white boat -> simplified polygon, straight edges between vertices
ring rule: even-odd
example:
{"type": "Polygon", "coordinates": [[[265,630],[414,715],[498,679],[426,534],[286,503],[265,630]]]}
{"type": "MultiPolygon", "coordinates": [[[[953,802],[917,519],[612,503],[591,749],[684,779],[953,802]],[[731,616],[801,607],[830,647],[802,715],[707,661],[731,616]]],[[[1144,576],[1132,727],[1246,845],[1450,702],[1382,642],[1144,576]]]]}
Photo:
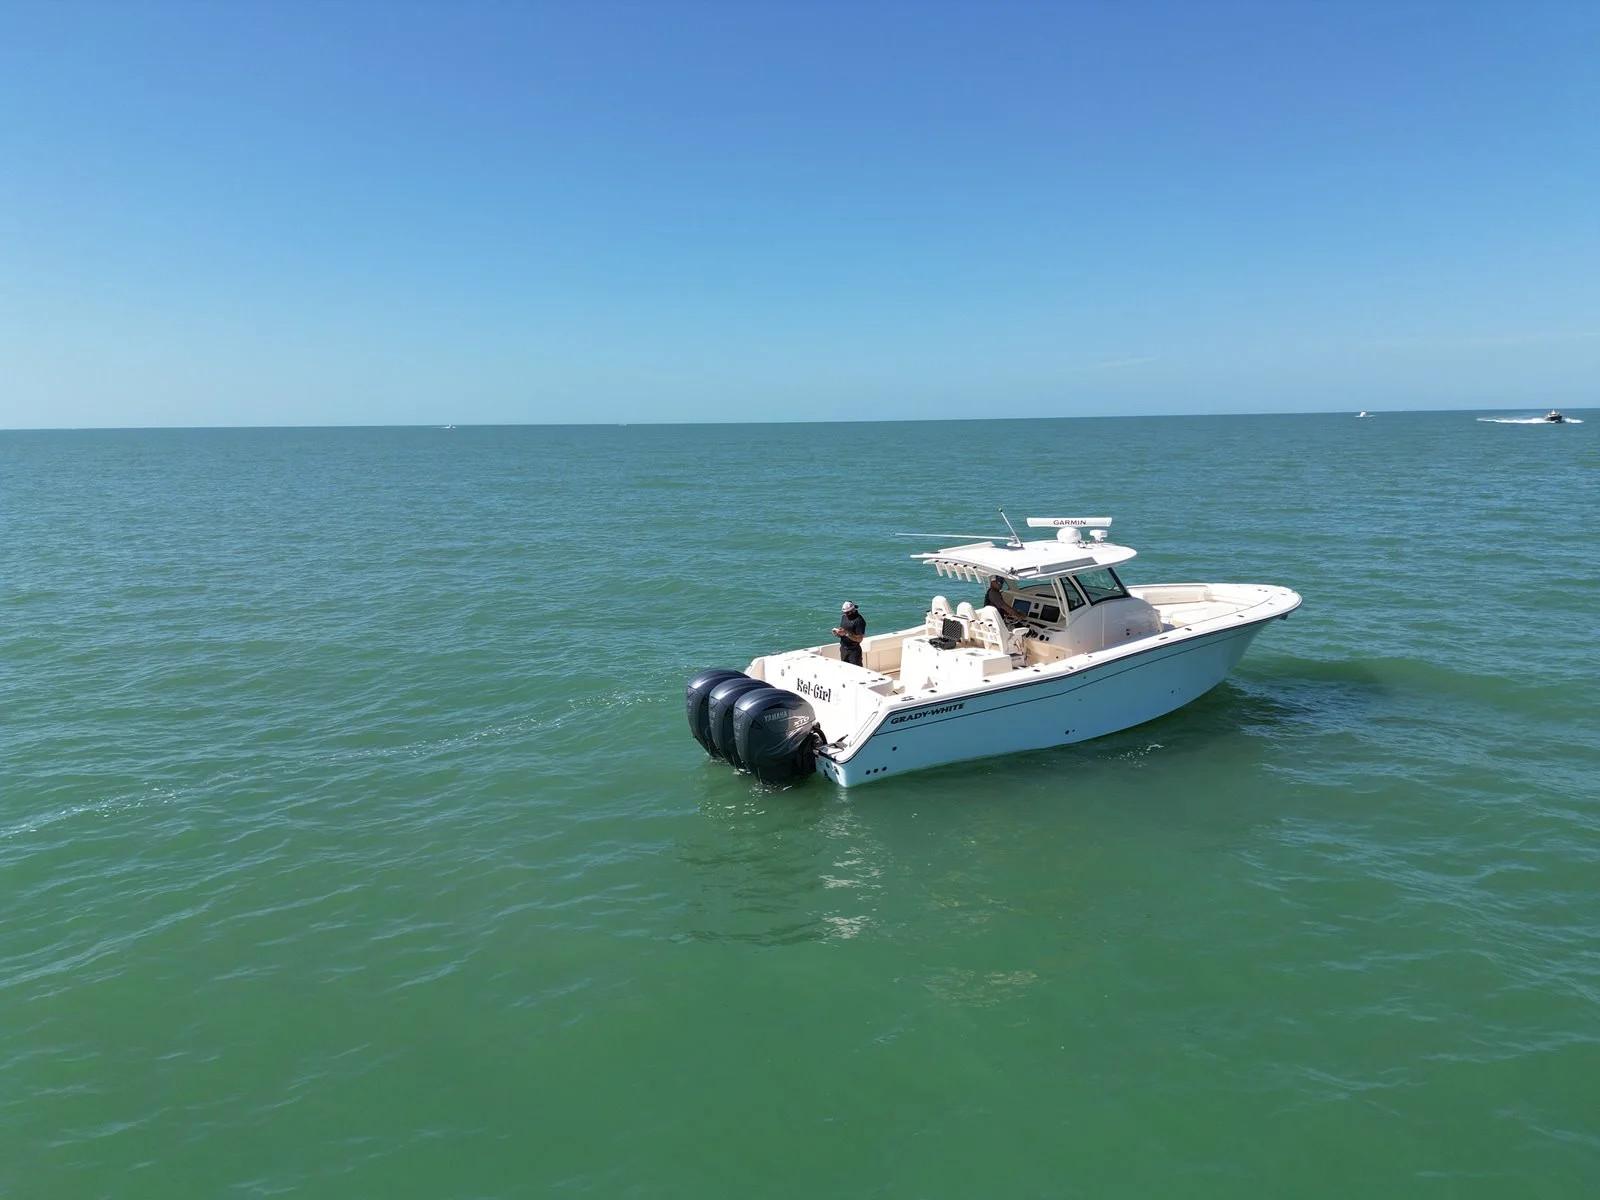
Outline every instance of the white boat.
{"type": "Polygon", "coordinates": [[[1134,549],[1106,541],[1111,517],[1093,518],[1028,518],[1029,527],[1053,529],[1056,535],[1031,542],[1018,536],[973,541],[913,556],[982,597],[989,578],[1000,576],[1002,598],[1021,618],[1009,625],[998,609],[933,595],[921,624],[863,638],[861,666],[843,662],[837,642],[759,656],[742,673],[724,668],[703,672],[690,682],[685,696],[691,730],[707,751],[772,783],[792,782],[814,772],[847,787],[949,763],[1075,743],[1147,722],[1189,703],[1222,681],[1267,622],[1289,616],[1302,600],[1289,588],[1264,584],[1182,583],[1125,587],[1115,568],[1135,557],[1134,549]]]}
{"type": "Polygon", "coordinates": [[[1357,415],[1358,418],[1367,418],[1370,414],[1365,410],[1361,410],[1357,415]]]}
{"type": "Polygon", "coordinates": [[[1559,410],[1552,409],[1541,419],[1548,423],[1566,423],[1568,419],[1559,410]]]}

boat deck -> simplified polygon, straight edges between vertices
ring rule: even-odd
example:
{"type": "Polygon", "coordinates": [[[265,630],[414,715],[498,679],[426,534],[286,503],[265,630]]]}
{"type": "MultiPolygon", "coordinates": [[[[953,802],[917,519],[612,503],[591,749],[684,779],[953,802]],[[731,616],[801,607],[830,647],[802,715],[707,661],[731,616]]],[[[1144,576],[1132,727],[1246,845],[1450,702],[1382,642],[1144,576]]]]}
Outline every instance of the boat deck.
{"type": "Polygon", "coordinates": [[[1179,603],[1155,605],[1166,628],[1183,628],[1216,617],[1225,616],[1240,610],[1242,606],[1238,603],[1214,600],[1204,600],[1179,603]]]}

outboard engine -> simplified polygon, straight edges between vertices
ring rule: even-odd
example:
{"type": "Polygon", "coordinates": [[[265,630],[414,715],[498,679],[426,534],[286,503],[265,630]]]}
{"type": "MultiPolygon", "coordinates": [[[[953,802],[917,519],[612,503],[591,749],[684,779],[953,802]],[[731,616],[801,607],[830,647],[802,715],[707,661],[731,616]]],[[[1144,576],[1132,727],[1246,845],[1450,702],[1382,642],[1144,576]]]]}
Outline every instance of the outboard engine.
{"type": "Polygon", "coordinates": [[[804,778],[816,771],[815,750],[818,725],[811,706],[798,695],[784,690],[764,686],[760,689],[741,692],[733,707],[734,739],[738,762],[765,784],[787,784],[804,778]]]}
{"type": "Polygon", "coordinates": [[[731,679],[747,678],[742,672],[725,668],[713,668],[702,671],[690,680],[685,690],[686,713],[690,731],[711,757],[718,758],[722,757],[711,736],[709,713],[709,696],[716,685],[731,679]]]}
{"type": "Polygon", "coordinates": [[[736,752],[734,729],[734,707],[737,700],[748,691],[768,688],[766,683],[741,674],[735,678],[727,679],[713,686],[708,697],[708,725],[715,752],[737,767],[743,766],[736,752]]]}

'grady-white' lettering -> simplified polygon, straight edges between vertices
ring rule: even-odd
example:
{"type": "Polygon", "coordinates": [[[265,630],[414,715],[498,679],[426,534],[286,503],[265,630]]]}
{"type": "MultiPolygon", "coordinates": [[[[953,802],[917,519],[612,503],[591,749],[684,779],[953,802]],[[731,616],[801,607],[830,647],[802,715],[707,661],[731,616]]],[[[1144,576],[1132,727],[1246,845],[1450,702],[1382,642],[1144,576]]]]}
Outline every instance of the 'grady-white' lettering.
{"type": "Polygon", "coordinates": [[[937,707],[899,714],[890,719],[889,724],[893,725],[918,720],[926,717],[946,714],[964,709],[964,703],[955,703],[937,707]]]}

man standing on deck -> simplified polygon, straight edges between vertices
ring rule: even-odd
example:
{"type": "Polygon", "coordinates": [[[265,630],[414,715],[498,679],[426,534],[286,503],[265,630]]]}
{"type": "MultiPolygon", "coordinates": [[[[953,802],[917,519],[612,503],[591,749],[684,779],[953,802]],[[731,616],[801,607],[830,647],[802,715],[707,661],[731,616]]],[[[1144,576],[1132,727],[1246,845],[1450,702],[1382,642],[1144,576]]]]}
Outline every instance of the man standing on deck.
{"type": "Polygon", "coordinates": [[[841,661],[858,666],[862,666],[862,654],[861,645],[866,629],[866,621],[852,601],[845,601],[842,605],[842,615],[840,625],[831,630],[839,639],[841,661]]]}

